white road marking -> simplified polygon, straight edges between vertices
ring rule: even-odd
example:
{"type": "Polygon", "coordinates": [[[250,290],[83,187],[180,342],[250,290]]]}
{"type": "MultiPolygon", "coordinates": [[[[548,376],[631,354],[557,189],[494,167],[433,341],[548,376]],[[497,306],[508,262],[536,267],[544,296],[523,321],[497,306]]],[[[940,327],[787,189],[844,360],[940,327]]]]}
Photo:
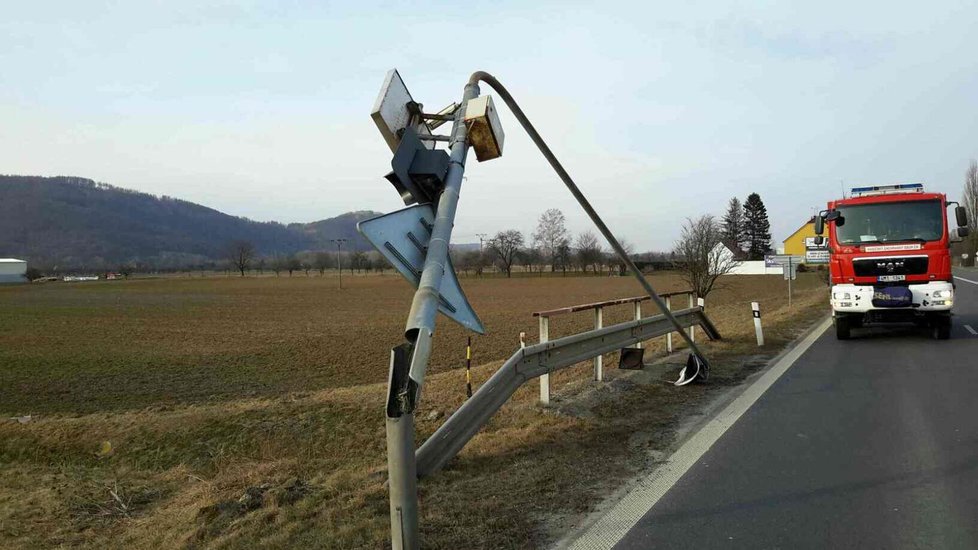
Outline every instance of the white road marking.
{"type": "Polygon", "coordinates": [[[973,284],[978,285],[978,281],[976,281],[968,279],[958,276],[954,276],[954,278],[963,281],[973,284]]]}
{"type": "Polygon", "coordinates": [[[978,331],[977,331],[969,325],[965,324],[967,325],[964,325],[964,328],[969,331],[972,335],[977,336],[978,336],[978,331]]]}
{"type": "Polygon", "coordinates": [[[681,446],[665,463],[639,482],[637,486],[607,511],[576,540],[558,542],[558,548],[567,545],[571,548],[585,550],[610,549],[618,543],[666,493],[712,446],[795,362],[825,331],[831,324],[831,318],[827,318],[815,329],[725,408],[721,413],[711,420],[681,446]]]}

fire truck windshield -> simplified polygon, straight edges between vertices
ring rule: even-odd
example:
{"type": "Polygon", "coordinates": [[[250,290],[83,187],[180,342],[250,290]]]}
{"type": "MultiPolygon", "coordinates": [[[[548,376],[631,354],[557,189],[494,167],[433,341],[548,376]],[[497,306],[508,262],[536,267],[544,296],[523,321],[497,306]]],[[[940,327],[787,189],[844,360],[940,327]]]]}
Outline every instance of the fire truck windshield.
{"type": "Polygon", "coordinates": [[[836,221],[836,240],[840,244],[878,243],[900,241],[916,241],[920,242],[940,240],[943,235],[943,214],[941,202],[937,200],[914,201],[850,205],[836,207],[845,221],[840,224],[836,221]]]}

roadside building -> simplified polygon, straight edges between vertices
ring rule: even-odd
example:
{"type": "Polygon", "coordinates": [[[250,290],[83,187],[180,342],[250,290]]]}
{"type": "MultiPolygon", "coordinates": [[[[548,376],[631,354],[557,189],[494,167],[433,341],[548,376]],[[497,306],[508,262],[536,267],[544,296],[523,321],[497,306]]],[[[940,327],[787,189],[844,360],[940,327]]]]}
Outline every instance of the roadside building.
{"type": "Polygon", "coordinates": [[[806,238],[815,238],[814,226],[815,220],[814,216],[783,241],[783,254],[805,256],[807,248],[806,242],[806,238]]]}
{"type": "Polygon", "coordinates": [[[816,235],[814,229],[815,218],[813,215],[807,222],[783,241],[783,254],[804,257],[803,263],[808,265],[821,264],[827,264],[829,260],[829,256],[827,244],[824,240],[822,244],[816,244],[815,239],[816,235]]]}
{"type": "Polygon", "coordinates": [[[7,258],[0,258],[0,284],[7,283],[22,283],[27,282],[26,275],[27,265],[26,261],[17,259],[7,258]]]}
{"type": "Polygon", "coordinates": [[[710,253],[710,257],[715,260],[722,266],[743,262],[746,258],[746,253],[734,242],[724,239],[716,244],[710,253]]]}
{"type": "Polygon", "coordinates": [[[728,267],[725,273],[727,275],[768,275],[781,273],[781,268],[768,266],[765,260],[761,260],[749,261],[745,252],[735,243],[724,240],[716,244],[711,253],[711,258],[715,258],[720,266],[728,267]]]}

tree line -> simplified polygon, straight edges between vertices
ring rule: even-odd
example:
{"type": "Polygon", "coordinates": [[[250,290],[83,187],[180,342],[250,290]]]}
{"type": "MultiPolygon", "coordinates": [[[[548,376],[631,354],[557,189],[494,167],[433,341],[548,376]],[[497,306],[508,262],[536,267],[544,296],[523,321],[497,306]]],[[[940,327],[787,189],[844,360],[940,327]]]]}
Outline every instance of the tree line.
{"type": "MultiPolygon", "coordinates": [[[[459,272],[481,275],[488,269],[494,269],[510,278],[515,269],[520,268],[525,272],[542,274],[546,272],[566,274],[570,272],[595,273],[625,269],[617,257],[604,249],[595,233],[587,230],[575,236],[566,228],[566,217],[559,209],[551,208],[540,214],[536,228],[528,237],[516,229],[501,230],[480,245],[480,249],[467,251],[453,250],[451,254],[453,263],[459,272]]],[[[623,241],[628,252],[633,253],[631,245],[623,241]]],[[[647,252],[646,256],[656,254],[647,252]]]]}
{"type": "Polygon", "coordinates": [[[314,271],[323,276],[327,270],[349,269],[350,273],[373,272],[382,273],[391,267],[388,261],[376,251],[366,252],[357,250],[347,251],[329,251],[325,250],[267,256],[259,256],[254,244],[246,240],[235,240],[228,243],[226,250],[226,262],[223,267],[227,271],[237,271],[242,278],[251,270],[260,275],[267,271],[271,272],[278,276],[287,273],[289,277],[298,272],[302,272],[307,276],[314,271]]]}
{"type": "MultiPolygon", "coordinates": [[[[539,216],[535,230],[527,236],[517,229],[506,229],[481,242],[478,249],[452,248],[450,253],[455,269],[460,273],[481,276],[490,270],[511,277],[515,270],[531,273],[625,273],[626,267],[616,254],[604,248],[598,236],[590,230],[574,235],[567,228],[565,216],[560,209],[550,208],[539,216]]],[[[126,277],[136,272],[223,271],[240,275],[271,273],[292,276],[297,273],[324,275],[327,270],[348,270],[352,273],[383,273],[392,267],[379,252],[354,250],[315,250],[296,253],[262,255],[254,242],[248,239],[235,239],[226,243],[222,260],[174,258],[174,265],[162,265],[136,260],[114,265],[100,265],[96,272],[115,271],[126,277]]],[[[631,259],[643,270],[677,269],[688,272],[703,254],[713,253],[716,243],[723,242],[752,259],[761,259],[770,249],[770,227],[765,206],[757,193],[751,193],[743,203],[736,197],[730,199],[727,211],[720,222],[711,214],[687,220],[679,239],[671,251],[636,253],[629,242],[621,240],[631,259]]],[[[695,276],[694,287],[701,288],[705,297],[712,284],[702,283],[695,276]]],[[[42,270],[51,274],[57,274],[56,266],[42,270]]]]}

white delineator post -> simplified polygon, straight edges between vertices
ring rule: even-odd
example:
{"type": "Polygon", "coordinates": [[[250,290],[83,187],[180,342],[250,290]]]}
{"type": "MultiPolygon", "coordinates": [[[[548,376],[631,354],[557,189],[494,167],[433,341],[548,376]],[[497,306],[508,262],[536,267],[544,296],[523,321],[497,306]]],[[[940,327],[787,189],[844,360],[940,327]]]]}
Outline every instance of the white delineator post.
{"type": "MultiPolygon", "coordinates": [[[[599,355],[594,358],[594,381],[603,381],[603,356],[599,355]]],[[[599,307],[595,309],[595,329],[599,329],[603,327],[603,308],[599,307]]]]}
{"type": "Polygon", "coordinates": [[[761,322],[761,316],[758,302],[751,302],[751,306],[757,342],[757,346],[764,346],[764,340],[761,322]]]}
{"type": "MultiPolygon", "coordinates": [[[[642,319],[642,315],[641,302],[637,301],[634,304],[634,318],[637,322],[642,319]]],[[[642,342],[637,342],[634,347],[637,349],[642,349],[642,342]]]]}
{"type": "MultiPolygon", "coordinates": [[[[689,332],[689,336],[691,341],[695,341],[695,326],[691,324],[688,328],[689,332]]],[[[694,305],[694,296],[691,291],[688,295],[688,307],[693,309],[694,305]]]]}
{"type": "MultiPolygon", "coordinates": [[[[671,332],[666,335],[666,341],[667,353],[672,353],[673,349],[672,332],[671,332]]],[[[665,298],[665,304],[667,309],[671,310],[671,299],[668,295],[665,298]]]]}
{"type": "MultiPolygon", "coordinates": [[[[549,373],[539,376],[540,384],[540,403],[546,405],[550,403],[550,382],[549,373]]],[[[542,343],[549,341],[549,317],[543,316],[539,316],[539,341],[542,343]]]]}

